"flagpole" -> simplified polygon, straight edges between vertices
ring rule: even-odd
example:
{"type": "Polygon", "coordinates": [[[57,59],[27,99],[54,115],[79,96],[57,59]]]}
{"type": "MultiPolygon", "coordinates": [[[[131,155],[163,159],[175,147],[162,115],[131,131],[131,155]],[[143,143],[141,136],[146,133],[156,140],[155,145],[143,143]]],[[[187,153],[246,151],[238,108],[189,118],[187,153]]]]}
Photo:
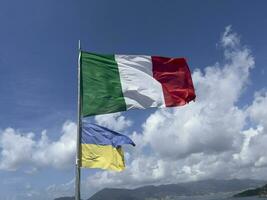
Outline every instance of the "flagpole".
{"type": "Polygon", "coordinates": [[[77,138],[76,155],[76,173],[75,190],[75,200],[80,200],[80,162],[81,164],[80,157],[81,149],[80,149],[81,131],[81,107],[80,90],[80,80],[81,72],[80,68],[81,50],[81,44],[79,39],[78,44],[78,48],[79,52],[78,61],[78,98],[77,97],[78,103],[78,111],[77,128],[77,138]]]}

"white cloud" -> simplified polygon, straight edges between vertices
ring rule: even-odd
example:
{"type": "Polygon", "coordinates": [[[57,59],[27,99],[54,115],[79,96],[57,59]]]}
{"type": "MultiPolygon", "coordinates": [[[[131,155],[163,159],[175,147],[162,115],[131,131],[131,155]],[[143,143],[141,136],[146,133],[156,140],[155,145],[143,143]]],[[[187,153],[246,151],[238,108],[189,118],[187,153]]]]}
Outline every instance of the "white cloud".
{"type": "Polygon", "coordinates": [[[47,136],[46,131],[43,131],[39,140],[35,140],[34,133],[27,133],[25,134],[11,128],[8,128],[0,133],[0,169],[5,170],[15,170],[22,166],[26,164],[31,165],[31,169],[26,171],[28,172],[36,171],[36,168],[32,166],[33,165],[37,167],[52,166],[56,168],[63,168],[73,166],[76,149],[76,125],[72,122],[68,121],[63,124],[62,131],[62,135],[58,141],[50,141],[47,136]]]}
{"type": "Polygon", "coordinates": [[[241,151],[237,153],[233,156],[236,162],[243,164],[241,165],[249,166],[255,170],[259,172],[259,168],[267,168],[267,154],[266,156],[267,148],[267,114],[266,110],[267,104],[267,92],[257,92],[254,99],[253,103],[247,109],[248,118],[255,124],[255,128],[252,127],[248,129],[243,131],[244,141],[241,148],[241,151]]]}
{"type": "Polygon", "coordinates": [[[258,124],[262,124],[266,130],[267,128],[267,92],[261,91],[262,92],[258,92],[255,94],[255,98],[252,104],[248,109],[249,114],[252,121],[258,124]]]}
{"type": "Polygon", "coordinates": [[[77,131],[76,124],[68,121],[63,124],[62,132],[63,134],[59,139],[58,141],[54,142],[50,142],[47,137],[45,132],[43,132],[40,141],[37,142],[35,151],[32,156],[34,162],[39,165],[43,166],[47,165],[51,165],[57,168],[63,168],[72,166],[75,162],[74,161],[76,149],[76,133],[77,131]]]}
{"type": "Polygon", "coordinates": [[[221,43],[223,47],[228,48],[230,47],[235,48],[240,45],[240,38],[237,34],[232,32],[232,26],[230,25],[225,28],[225,32],[223,33],[221,43]]]}
{"type": "Polygon", "coordinates": [[[119,113],[114,113],[110,114],[100,115],[95,116],[95,120],[97,124],[101,125],[116,131],[121,131],[131,126],[132,125],[132,121],[128,119],[127,119],[119,113]]]}
{"type": "Polygon", "coordinates": [[[31,159],[31,154],[35,143],[33,140],[34,134],[30,133],[23,135],[19,132],[17,133],[14,129],[10,128],[8,128],[1,134],[0,139],[0,146],[2,150],[1,149],[0,169],[12,170],[16,169],[18,165],[24,164],[26,161],[31,159]]]}

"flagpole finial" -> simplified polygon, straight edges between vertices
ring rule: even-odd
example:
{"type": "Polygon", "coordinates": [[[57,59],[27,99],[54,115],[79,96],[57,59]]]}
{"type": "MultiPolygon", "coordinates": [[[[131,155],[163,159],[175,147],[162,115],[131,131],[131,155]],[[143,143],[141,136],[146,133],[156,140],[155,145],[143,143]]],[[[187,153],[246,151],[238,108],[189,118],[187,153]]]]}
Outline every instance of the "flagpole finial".
{"type": "Polygon", "coordinates": [[[81,49],[81,40],[79,38],[78,43],[78,48],[80,52],[81,49]]]}

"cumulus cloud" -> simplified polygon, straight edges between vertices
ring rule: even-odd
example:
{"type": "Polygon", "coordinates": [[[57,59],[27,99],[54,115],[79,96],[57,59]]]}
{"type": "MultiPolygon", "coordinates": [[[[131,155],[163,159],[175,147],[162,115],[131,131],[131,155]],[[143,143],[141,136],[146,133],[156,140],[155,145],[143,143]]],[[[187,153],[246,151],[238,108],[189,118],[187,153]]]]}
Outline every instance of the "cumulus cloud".
{"type": "Polygon", "coordinates": [[[34,134],[33,133],[29,133],[23,136],[18,133],[19,134],[16,133],[14,129],[8,128],[2,134],[0,138],[0,145],[2,149],[1,152],[1,156],[0,169],[7,169],[14,170],[20,164],[31,158],[31,156],[30,156],[34,143],[33,138],[34,134]]]}
{"type": "Polygon", "coordinates": [[[74,164],[74,160],[76,149],[76,130],[77,132],[76,124],[68,121],[63,124],[62,131],[62,135],[57,142],[50,142],[45,132],[43,132],[40,141],[37,142],[35,151],[32,156],[34,162],[42,166],[47,165],[51,165],[57,168],[68,167],[74,164]]]}
{"type": "Polygon", "coordinates": [[[141,133],[133,132],[132,137],[137,145],[136,149],[130,152],[130,157],[127,170],[121,173],[107,172],[99,172],[89,177],[86,183],[94,188],[111,187],[134,187],[147,184],[159,184],[180,182],[210,178],[261,178],[267,175],[266,171],[267,157],[265,156],[267,139],[266,123],[267,115],[266,109],[267,105],[267,93],[257,93],[252,105],[247,108],[239,108],[238,102],[248,83],[250,72],[255,66],[254,58],[250,50],[245,46],[241,44],[240,36],[232,31],[231,26],[228,26],[222,35],[220,43],[224,51],[224,59],[220,62],[215,63],[214,65],[205,67],[204,70],[196,69],[192,76],[197,95],[197,101],[183,107],[168,109],[159,109],[154,113],[149,116],[142,126],[143,130],[141,133]],[[247,121],[254,121],[254,127],[247,121]]]}
{"type": "Polygon", "coordinates": [[[267,109],[266,111],[267,103],[267,93],[262,91],[255,94],[255,98],[251,106],[247,108],[248,117],[256,126],[243,131],[244,138],[245,138],[240,152],[234,155],[234,159],[240,163],[250,166],[258,168],[267,167],[267,154],[266,156],[267,148],[267,109]]]}
{"type": "Polygon", "coordinates": [[[128,119],[127,119],[119,113],[111,113],[113,114],[98,115],[94,118],[97,124],[101,125],[116,131],[120,131],[124,130],[132,125],[132,121],[128,119]]]}
{"type": "Polygon", "coordinates": [[[254,123],[261,124],[263,125],[266,130],[267,128],[267,92],[263,91],[258,91],[260,92],[256,92],[254,100],[252,104],[248,109],[249,114],[250,118],[254,123]]]}
{"type": "MultiPolygon", "coordinates": [[[[29,164],[33,165],[37,167],[52,166],[56,168],[63,168],[73,166],[76,149],[76,124],[72,122],[68,121],[63,124],[62,131],[62,136],[56,141],[51,141],[47,136],[46,131],[41,132],[41,138],[35,140],[35,133],[21,133],[20,131],[9,128],[6,129],[0,133],[0,169],[5,170],[15,170],[24,165],[29,164]]],[[[26,171],[30,173],[36,170],[34,166],[33,168],[26,171]]]]}
{"type": "Polygon", "coordinates": [[[223,47],[227,48],[230,47],[235,48],[240,45],[240,38],[237,34],[237,33],[232,32],[232,26],[230,25],[226,27],[221,39],[221,43],[223,47]]]}

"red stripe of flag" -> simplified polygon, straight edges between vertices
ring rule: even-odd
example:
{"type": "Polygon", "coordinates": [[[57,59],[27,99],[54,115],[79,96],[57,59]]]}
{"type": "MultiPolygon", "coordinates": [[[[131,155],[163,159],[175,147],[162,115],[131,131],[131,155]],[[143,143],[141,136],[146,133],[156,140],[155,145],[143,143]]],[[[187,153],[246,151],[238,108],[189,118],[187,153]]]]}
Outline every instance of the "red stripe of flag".
{"type": "Polygon", "coordinates": [[[169,58],[156,56],[152,56],[152,61],[153,77],[161,83],[163,91],[166,107],[179,106],[184,105],[192,100],[196,97],[192,80],[190,71],[186,62],[185,58],[169,58]]]}

